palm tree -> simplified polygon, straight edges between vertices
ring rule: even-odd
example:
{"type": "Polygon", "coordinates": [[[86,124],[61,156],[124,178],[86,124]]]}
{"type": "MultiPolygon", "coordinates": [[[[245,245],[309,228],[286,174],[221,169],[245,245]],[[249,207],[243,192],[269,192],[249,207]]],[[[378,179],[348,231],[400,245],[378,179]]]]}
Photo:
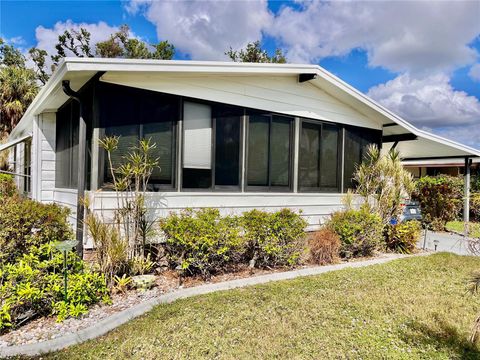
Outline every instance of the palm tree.
{"type": "Polygon", "coordinates": [[[35,72],[33,70],[17,66],[4,66],[0,71],[0,139],[8,135],[17,124],[36,95],[39,89],[35,72]]]}

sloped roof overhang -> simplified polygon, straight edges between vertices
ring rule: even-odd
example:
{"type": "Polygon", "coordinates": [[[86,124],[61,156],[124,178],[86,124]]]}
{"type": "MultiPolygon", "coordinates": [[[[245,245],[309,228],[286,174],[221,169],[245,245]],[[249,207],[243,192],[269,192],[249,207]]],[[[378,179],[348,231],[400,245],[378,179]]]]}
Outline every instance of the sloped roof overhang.
{"type": "Polygon", "coordinates": [[[46,111],[55,111],[68,99],[61,89],[61,80],[70,80],[73,89],[78,89],[98,72],[115,73],[152,72],[183,74],[187,76],[191,74],[207,74],[211,76],[217,74],[232,76],[243,76],[249,74],[260,76],[296,76],[332,95],[344,103],[377,122],[383,129],[383,136],[385,141],[382,145],[382,150],[387,151],[396,143],[396,138],[405,137],[394,146],[407,159],[418,159],[460,157],[475,157],[480,156],[480,151],[472,148],[418,129],[397,115],[385,108],[337,77],[317,65],[289,64],[268,64],[198,61],[175,61],[124,59],[76,58],[65,58],[47,83],[41,90],[30,106],[21,120],[10,136],[9,141],[26,135],[31,129],[34,116],[46,111]]]}

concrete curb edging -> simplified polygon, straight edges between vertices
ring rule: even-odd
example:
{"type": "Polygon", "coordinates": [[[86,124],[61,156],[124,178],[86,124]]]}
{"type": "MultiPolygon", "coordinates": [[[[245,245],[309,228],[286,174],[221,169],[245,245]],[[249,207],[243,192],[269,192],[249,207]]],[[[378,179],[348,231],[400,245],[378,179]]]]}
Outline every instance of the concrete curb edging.
{"type": "Polygon", "coordinates": [[[202,285],[189,288],[184,288],[173,291],[145,301],[108,317],[89,327],[80,330],[74,333],[68,333],[58,338],[53,339],[30,344],[9,346],[0,348],[0,358],[24,355],[29,356],[34,356],[49,352],[56,351],[99,337],[137,317],[143,315],[157,305],[162,304],[171,303],[177,300],[194,296],[208,294],[214,292],[268,283],[269,282],[292,279],[300,277],[316,275],[338,270],[349,268],[356,268],[385,263],[398,259],[415,256],[423,256],[432,254],[430,253],[420,253],[422,254],[409,255],[390,254],[380,258],[362,261],[323,266],[319,266],[283,272],[274,273],[227,281],[202,285]]]}

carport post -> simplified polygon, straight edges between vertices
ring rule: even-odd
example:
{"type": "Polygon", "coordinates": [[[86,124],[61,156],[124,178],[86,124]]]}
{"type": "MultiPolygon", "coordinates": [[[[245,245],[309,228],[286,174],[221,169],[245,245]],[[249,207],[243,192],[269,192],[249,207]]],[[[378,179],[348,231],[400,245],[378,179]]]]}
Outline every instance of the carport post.
{"type": "Polygon", "coordinates": [[[464,199],[463,214],[463,218],[465,225],[465,230],[466,236],[468,231],[469,213],[470,188],[470,162],[471,162],[470,158],[466,157],[465,158],[464,183],[464,199]]]}

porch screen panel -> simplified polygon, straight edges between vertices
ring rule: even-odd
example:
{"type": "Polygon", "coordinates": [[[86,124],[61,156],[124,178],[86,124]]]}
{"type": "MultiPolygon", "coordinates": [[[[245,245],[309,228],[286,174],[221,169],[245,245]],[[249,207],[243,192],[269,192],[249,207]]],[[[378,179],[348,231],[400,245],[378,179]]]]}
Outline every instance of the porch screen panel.
{"type": "Polygon", "coordinates": [[[78,153],[79,131],[79,104],[74,101],[70,101],[57,111],[56,118],[56,151],[55,187],[60,188],[76,188],[78,180],[78,153]]]}
{"type": "Polygon", "coordinates": [[[55,180],[55,187],[60,188],[65,188],[69,186],[71,169],[70,171],[70,158],[71,136],[71,110],[70,106],[64,106],[63,108],[59,109],[56,115],[56,157],[55,180]]]}
{"type": "MultiPolygon", "coordinates": [[[[179,100],[175,96],[122,86],[101,83],[100,122],[106,136],[119,136],[118,149],[111,154],[113,167],[117,168],[125,162],[125,157],[139,146],[139,141],[143,139],[150,140],[151,145],[156,145],[149,153],[150,157],[158,161],[158,165],[153,169],[147,189],[151,191],[157,191],[161,188],[169,188],[174,186],[174,179],[175,133],[175,126],[178,116],[179,100]]],[[[107,155],[105,153],[104,179],[106,183],[111,182],[112,178],[107,155]]]]}
{"type": "Polygon", "coordinates": [[[289,186],[290,180],[290,167],[291,139],[291,120],[286,118],[274,116],[271,123],[270,146],[270,186],[289,186]]]}
{"type": "Polygon", "coordinates": [[[240,158],[240,132],[241,118],[244,109],[238,108],[216,107],[215,112],[215,186],[239,186],[240,158]]]}
{"type": "Polygon", "coordinates": [[[338,190],[338,165],[340,160],[338,155],[339,134],[339,130],[337,126],[327,124],[323,124],[322,127],[321,142],[320,165],[320,188],[325,189],[338,190]]]}
{"type": "Polygon", "coordinates": [[[319,187],[320,159],[320,144],[321,124],[305,123],[305,121],[302,125],[300,143],[299,166],[299,184],[301,188],[315,188],[319,187]]]}
{"type": "Polygon", "coordinates": [[[268,186],[269,182],[269,129],[270,117],[261,115],[250,115],[249,123],[248,146],[248,155],[247,184],[250,186],[268,186]]]}
{"type": "Polygon", "coordinates": [[[212,165],[212,111],[210,106],[204,104],[189,102],[184,102],[184,132],[183,155],[183,188],[207,188],[211,187],[212,165]]]}
{"type": "Polygon", "coordinates": [[[344,188],[346,189],[355,187],[353,177],[357,167],[362,161],[367,151],[368,145],[373,144],[380,146],[381,140],[381,131],[373,129],[347,127],[349,128],[345,128],[344,169],[344,188]]]}
{"type": "Polygon", "coordinates": [[[155,183],[170,184],[172,180],[172,168],[173,164],[172,157],[172,148],[174,144],[173,139],[173,126],[172,122],[165,122],[161,123],[145,124],[143,127],[143,137],[146,139],[150,139],[151,144],[155,144],[155,148],[151,151],[150,155],[152,159],[156,159],[158,161],[158,165],[153,169],[150,181],[155,183]]]}

